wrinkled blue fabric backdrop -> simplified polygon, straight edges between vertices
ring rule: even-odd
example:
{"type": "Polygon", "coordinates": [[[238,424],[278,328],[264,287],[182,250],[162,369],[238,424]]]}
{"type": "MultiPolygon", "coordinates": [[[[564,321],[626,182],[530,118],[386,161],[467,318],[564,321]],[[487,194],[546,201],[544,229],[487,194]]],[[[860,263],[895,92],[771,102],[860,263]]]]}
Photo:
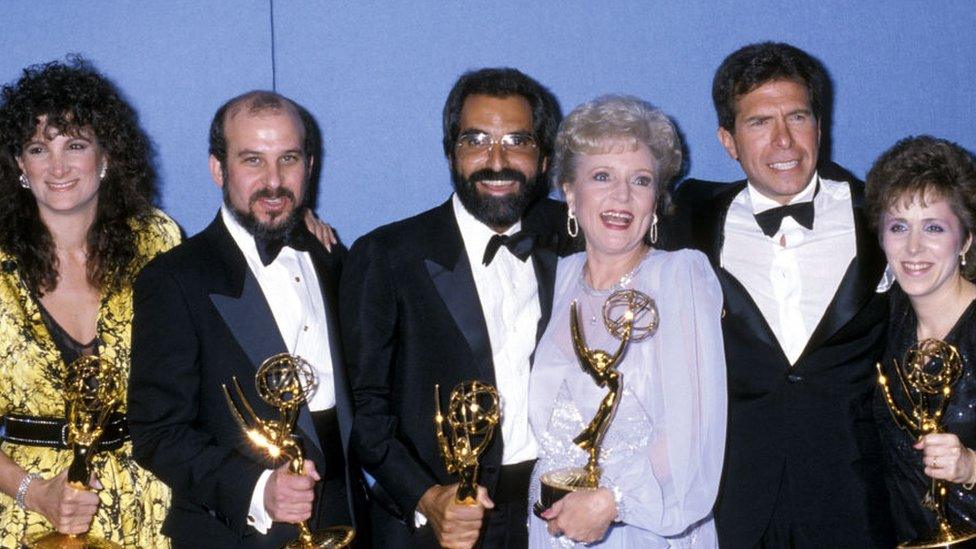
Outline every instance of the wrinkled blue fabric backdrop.
{"type": "Polygon", "coordinates": [[[440,144],[440,112],[449,87],[462,71],[483,66],[509,65],[520,68],[550,87],[567,111],[584,100],[610,92],[636,94],[660,106],[675,118],[689,143],[692,176],[720,180],[739,178],[741,171],[723,152],[715,137],[716,122],[710,100],[711,75],[725,55],[744,44],[762,40],[786,40],[818,56],[829,69],[836,85],[831,157],[863,177],[877,155],[904,135],[932,132],[976,151],[976,10],[971,0],[947,0],[933,3],[910,0],[824,1],[802,3],[727,0],[651,1],[646,0],[529,2],[519,0],[467,1],[161,0],[120,1],[8,0],[0,8],[0,82],[14,81],[22,67],[77,52],[84,54],[119,85],[140,112],[142,121],[157,146],[164,208],[192,235],[213,218],[220,197],[207,172],[207,131],[212,112],[226,99],[250,88],[275,88],[305,105],[317,118],[327,141],[317,211],[336,226],[347,243],[376,226],[422,211],[444,200],[451,188],[440,144]]]}

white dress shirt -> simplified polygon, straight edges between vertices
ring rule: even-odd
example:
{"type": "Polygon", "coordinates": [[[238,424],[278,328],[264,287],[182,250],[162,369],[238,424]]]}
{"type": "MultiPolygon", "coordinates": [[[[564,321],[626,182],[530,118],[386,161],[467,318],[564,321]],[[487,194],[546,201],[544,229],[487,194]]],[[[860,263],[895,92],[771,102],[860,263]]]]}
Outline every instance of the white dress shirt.
{"type": "Polygon", "coordinates": [[[721,265],[745,287],[761,312],[791,364],[798,360],[829,305],[856,253],[856,239],[850,189],[848,183],[822,179],[815,173],[805,189],[791,200],[790,204],[813,201],[815,215],[812,229],[807,229],[790,217],[785,217],[777,233],[771,237],[764,235],[754,215],[781,205],[757,191],[750,182],[735,198],[731,204],[725,221],[721,265]],[[821,188],[816,191],[818,179],[821,188]]]}
{"type": "MultiPolygon", "coordinates": [[[[288,352],[303,358],[311,365],[316,375],[317,384],[307,403],[311,411],[327,410],[335,405],[335,395],[331,354],[322,292],[310,255],[287,246],[283,247],[274,261],[265,267],[259,257],[253,235],[240,225],[224,205],[221,209],[222,219],[231,236],[244,255],[249,269],[256,279],[269,306],[288,352]]],[[[264,506],[263,496],[266,483],[272,471],[267,469],[259,478],[252,495],[247,522],[261,533],[266,533],[273,523],[264,506]]]]}
{"type": "MultiPolygon", "coordinates": [[[[514,464],[537,458],[537,443],[528,424],[528,384],[530,369],[530,358],[535,349],[537,325],[541,315],[537,280],[531,257],[523,262],[510,253],[507,247],[502,246],[488,267],[483,264],[483,256],[489,240],[496,233],[466,210],[455,193],[452,199],[454,212],[462,237],[484,316],[491,345],[494,371],[502,409],[501,430],[504,443],[502,465],[514,464]]],[[[521,227],[520,221],[503,234],[517,233],[521,227]]]]}
{"type": "MultiPolygon", "coordinates": [[[[528,422],[528,397],[530,366],[530,357],[535,349],[537,324],[541,315],[538,293],[538,285],[531,257],[524,262],[515,257],[505,246],[501,246],[488,267],[483,264],[484,252],[491,237],[497,233],[477,219],[465,208],[455,193],[452,197],[453,210],[467,254],[490,340],[496,387],[500,397],[502,438],[504,442],[502,465],[514,464],[537,458],[538,446],[528,422]]],[[[427,523],[426,516],[415,510],[414,523],[417,528],[427,523]]],[[[521,221],[502,234],[510,235],[520,231],[521,221]]]]}

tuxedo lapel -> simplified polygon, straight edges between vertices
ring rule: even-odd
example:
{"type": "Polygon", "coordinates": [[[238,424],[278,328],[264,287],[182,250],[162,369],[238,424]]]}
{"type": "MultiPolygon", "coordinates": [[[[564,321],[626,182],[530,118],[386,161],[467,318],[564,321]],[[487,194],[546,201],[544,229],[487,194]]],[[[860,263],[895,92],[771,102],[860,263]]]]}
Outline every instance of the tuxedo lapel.
{"type": "Polygon", "coordinates": [[[541,200],[527,210],[521,222],[521,231],[532,234],[534,242],[531,256],[534,273],[536,277],[540,310],[540,317],[537,325],[536,338],[536,344],[541,339],[550,318],[552,307],[556,268],[560,251],[564,248],[560,243],[560,235],[565,234],[562,228],[565,217],[564,211],[562,221],[554,221],[553,208],[547,200],[541,200]]]}
{"type": "Polygon", "coordinates": [[[211,293],[210,298],[221,317],[255,368],[269,357],[287,351],[273,316],[257,281],[250,270],[245,270],[241,293],[238,297],[211,293]]]}
{"type": "Polygon", "coordinates": [[[336,401],[336,411],[339,422],[341,440],[344,449],[348,448],[349,439],[352,422],[352,405],[348,391],[348,384],[343,359],[342,345],[339,335],[339,321],[337,313],[338,299],[337,287],[338,281],[338,271],[336,267],[336,252],[329,253],[319,246],[314,246],[310,252],[322,292],[324,306],[327,325],[327,334],[332,362],[334,390],[336,401]]]}
{"type": "Polygon", "coordinates": [[[723,322],[734,322],[738,324],[745,324],[746,328],[742,330],[750,334],[753,339],[750,345],[758,344],[781,356],[784,363],[790,362],[786,356],[767,321],[746,288],[730,273],[722,268],[718,268],[718,276],[725,299],[725,314],[728,318],[723,318],[723,322]]]}
{"type": "Polygon", "coordinates": [[[558,258],[555,252],[546,248],[536,247],[533,252],[533,265],[536,276],[540,309],[541,314],[537,325],[536,344],[540,340],[548,324],[552,309],[556,267],[558,258]]]}
{"type": "Polygon", "coordinates": [[[436,211],[437,220],[442,226],[438,234],[444,235],[444,241],[435,243],[429,258],[424,260],[425,267],[438,293],[468,344],[476,362],[480,379],[485,382],[494,384],[495,380],[490,341],[483,312],[461,234],[453,213],[452,204],[450,199],[436,211]]]}
{"type": "Polygon", "coordinates": [[[724,189],[693,212],[693,222],[692,231],[694,247],[704,253],[716,268],[720,267],[722,247],[724,243],[724,226],[728,210],[733,200],[745,186],[745,181],[730,184],[724,189]]]}
{"type": "Polygon", "coordinates": [[[755,342],[783,356],[783,360],[788,362],[771,328],[750,294],[740,281],[721,266],[721,256],[724,243],[724,230],[727,213],[735,197],[745,188],[746,182],[742,181],[728,185],[694,212],[692,231],[695,248],[706,254],[716,271],[722,287],[724,296],[727,322],[745,323],[748,327],[748,332],[755,338],[755,342]]]}
{"type": "MultiPolygon", "coordinates": [[[[260,364],[269,357],[288,351],[270,308],[257,280],[246,264],[244,256],[224,225],[218,214],[218,219],[208,228],[211,245],[216,255],[221,258],[226,268],[224,284],[218,284],[216,290],[209,294],[212,303],[238,344],[250,361],[251,369],[240,374],[253,376],[260,364]]],[[[321,447],[307,405],[302,405],[297,421],[298,427],[312,444],[321,452],[321,447]]]]}
{"type": "Polygon", "coordinates": [[[876,292],[876,288],[883,274],[885,263],[884,256],[875,236],[869,227],[863,209],[863,195],[859,186],[848,183],[851,188],[852,204],[856,243],[856,256],[851,262],[832,300],[811,337],[801,357],[819,347],[839,330],[857,314],[876,292]]]}

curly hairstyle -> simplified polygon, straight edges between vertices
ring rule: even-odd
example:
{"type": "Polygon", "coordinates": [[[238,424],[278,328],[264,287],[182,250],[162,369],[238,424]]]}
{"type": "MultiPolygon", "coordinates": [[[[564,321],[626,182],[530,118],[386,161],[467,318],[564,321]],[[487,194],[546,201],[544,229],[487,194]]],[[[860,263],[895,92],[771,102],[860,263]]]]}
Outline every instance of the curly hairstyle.
{"type": "Polygon", "coordinates": [[[683,169],[682,141],[675,126],[664,112],[639,98],[629,96],[607,95],[579,105],[563,120],[557,135],[551,173],[553,183],[557,188],[564,184],[572,185],[576,177],[576,167],[580,156],[605,153],[620,145],[633,151],[643,144],[649,150],[655,162],[655,181],[656,209],[663,213],[669,211],[670,199],[668,191],[669,185],[683,169]]]}
{"type": "Polygon", "coordinates": [[[41,294],[54,290],[59,280],[58,264],[52,235],[42,220],[33,194],[18,185],[19,170],[16,160],[37,130],[40,118],[46,118],[45,131],[74,136],[90,130],[109,159],[107,172],[98,189],[96,214],[87,236],[88,259],[87,272],[90,283],[104,290],[121,287],[133,274],[130,267],[137,252],[136,236],[129,223],[131,219],[144,217],[150,213],[156,193],[156,175],[152,163],[152,148],[149,140],[139,126],[137,114],[111,82],[97,72],[89,61],[72,54],[63,62],[57,61],[27,67],[18,81],[4,86],[0,92],[0,191],[8,199],[0,202],[0,249],[13,256],[25,281],[32,290],[41,294]]]}
{"type": "MultiPolygon", "coordinates": [[[[927,135],[904,138],[882,154],[875,162],[867,176],[865,195],[871,226],[881,235],[879,228],[884,214],[900,202],[905,205],[937,197],[946,200],[953,213],[959,220],[964,232],[963,238],[976,236],[976,158],[957,143],[927,135]]],[[[976,245],[971,245],[965,254],[966,264],[960,268],[962,275],[969,280],[976,280],[976,245]]]]}
{"type": "Polygon", "coordinates": [[[745,46],[726,57],[714,75],[712,90],[713,101],[720,127],[734,133],[737,102],[739,98],[772,81],[789,80],[803,84],[807,89],[813,115],[821,122],[831,109],[832,90],[828,73],[819,61],[804,51],[786,43],[762,42],[745,46]]]}

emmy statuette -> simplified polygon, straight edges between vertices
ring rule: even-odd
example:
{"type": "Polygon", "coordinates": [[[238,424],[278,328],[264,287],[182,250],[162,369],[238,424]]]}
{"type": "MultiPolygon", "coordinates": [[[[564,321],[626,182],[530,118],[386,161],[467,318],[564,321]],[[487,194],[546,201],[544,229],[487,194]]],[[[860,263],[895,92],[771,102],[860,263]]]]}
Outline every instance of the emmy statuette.
{"type": "MultiPolygon", "coordinates": [[[[68,366],[64,382],[66,413],[66,441],[74,456],[68,470],[67,478],[69,485],[78,490],[91,491],[87,484],[90,478],[92,460],[99,448],[99,443],[108,419],[123,397],[123,381],[121,372],[112,364],[96,356],[82,356],[68,366]]],[[[23,544],[30,549],[113,549],[121,547],[110,541],[87,534],[74,535],[51,532],[36,537],[23,544]]]]}
{"type": "Polygon", "coordinates": [[[604,327],[621,343],[612,356],[606,351],[588,348],[580,325],[577,301],[572,303],[570,313],[571,334],[576,356],[582,369],[593,378],[594,382],[601,388],[606,387],[609,391],[601,402],[595,415],[582,432],[573,439],[574,444],[589,454],[586,467],[569,467],[545,472],[541,477],[541,499],[532,506],[537,516],[572,491],[598,489],[601,475],[599,461],[602,441],[612,421],[618,407],[623,385],[623,376],[616,368],[631,341],[642,341],[655,333],[659,324],[658,312],[654,302],[648,295],[636,290],[620,290],[610,295],[603,307],[604,327]]]}
{"type": "MultiPolygon", "coordinates": [[[[898,380],[896,388],[900,388],[905,407],[896,402],[888,379],[877,363],[878,381],[888,407],[896,424],[917,439],[925,435],[943,432],[943,416],[952,393],[952,388],[962,375],[962,361],[956,349],[951,345],[936,339],[926,339],[908,351],[902,366],[895,361],[893,369],[898,380]]],[[[951,525],[945,515],[947,491],[945,480],[932,479],[931,487],[920,504],[934,513],[938,527],[936,531],[899,545],[903,548],[939,548],[953,546],[976,538],[976,531],[964,525],[951,525]]]]}
{"type": "MultiPolygon", "coordinates": [[[[300,408],[312,393],[316,385],[315,375],[311,366],[302,358],[282,352],[265,360],[255,373],[255,385],[259,397],[279,412],[278,419],[267,420],[259,418],[247,400],[235,376],[232,381],[241,410],[236,404],[226,384],[222,386],[230,410],[252,445],[276,462],[282,458],[288,459],[290,472],[297,475],[305,475],[303,451],[293,434],[295,424],[300,408]]],[[[302,522],[297,525],[300,537],[286,545],[286,549],[335,549],[350,546],[355,536],[353,528],[346,526],[336,526],[313,532],[302,522]]]]}
{"type": "Polygon", "coordinates": [[[455,498],[458,503],[472,505],[476,504],[477,486],[478,458],[490,443],[494,431],[500,420],[499,395],[493,386],[476,381],[467,381],[457,385],[450,394],[446,416],[442,413],[439,389],[439,385],[435,385],[435,421],[438,446],[449,474],[458,474],[459,484],[455,498]]]}

